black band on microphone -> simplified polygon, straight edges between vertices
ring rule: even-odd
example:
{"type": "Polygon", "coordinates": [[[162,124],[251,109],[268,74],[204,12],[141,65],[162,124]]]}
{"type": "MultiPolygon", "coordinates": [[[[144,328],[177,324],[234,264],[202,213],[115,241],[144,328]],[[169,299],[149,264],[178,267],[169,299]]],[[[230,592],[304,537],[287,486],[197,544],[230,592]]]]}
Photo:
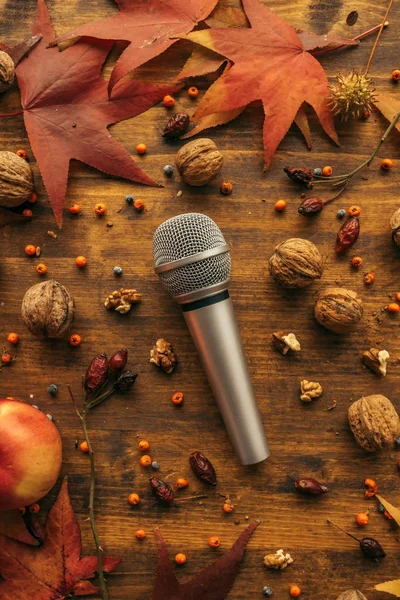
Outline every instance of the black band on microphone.
{"type": "Polygon", "coordinates": [[[191,311],[202,308],[212,305],[229,298],[229,293],[227,289],[217,294],[198,300],[184,304],[182,304],[182,311],[185,312],[191,311]]]}

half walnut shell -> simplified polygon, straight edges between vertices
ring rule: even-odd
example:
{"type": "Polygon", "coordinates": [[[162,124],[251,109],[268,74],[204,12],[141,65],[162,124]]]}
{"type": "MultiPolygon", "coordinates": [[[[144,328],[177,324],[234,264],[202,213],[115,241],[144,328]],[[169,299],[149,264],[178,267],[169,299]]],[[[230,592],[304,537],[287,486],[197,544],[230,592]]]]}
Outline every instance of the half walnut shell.
{"type": "Polygon", "coordinates": [[[75,305],[73,297],[63,285],[54,280],[50,280],[37,284],[28,289],[23,299],[22,306],[22,315],[25,325],[34,335],[51,338],[61,338],[70,330],[74,318],[75,310],[75,305]]]}

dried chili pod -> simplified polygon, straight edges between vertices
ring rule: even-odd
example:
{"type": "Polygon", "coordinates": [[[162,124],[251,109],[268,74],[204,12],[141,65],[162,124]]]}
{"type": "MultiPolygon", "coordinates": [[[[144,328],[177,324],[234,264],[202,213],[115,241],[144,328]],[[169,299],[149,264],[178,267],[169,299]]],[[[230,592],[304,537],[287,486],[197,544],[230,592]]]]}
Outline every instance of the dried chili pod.
{"type": "Polygon", "coordinates": [[[306,185],[311,182],[312,178],[313,178],[313,174],[311,170],[307,168],[285,167],[284,171],[292,181],[306,185]]]}
{"type": "Polygon", "coordinates": [[[214,467],[208,459],[199,451],[195,451],[190,455],[189,460],[191,468],[193,472],[199,480],[203,481],[211,485],[215,486],[217,483],[217,479],[214,467]]]}
{"type": "Polygon", "coordinates": [[[138,375],[129,370],[126,370],[121,373],[115,383],[115,388],[120,391],[125,391],[131,388],[135,382],[137,376],[138,375]]]}
{"type": "Polygon", "coordinates": [[[89,393],[94,393],[100,389],[100,388],[105,382],[107,378],[108,369],[107,362],[107,358],[106,354],[102,353],[95,357],[90,364],[87,370],[85,375],[84,384],[85,390],[89,393]]]}
{"type": "Polygon", "coordinates": [[[366,558],[377,561],[381,558],[385,558],[386,554],[379,542],[373,538],[366,537],[359,540],[361,550],[366,558]]]}
{"type": "Polygon", "coordinates": [[[178,138],[182,135],[187,131],[189,127],[190,119],[189,115],[185,113],[177,113],[169,119],[165,126],[163,131],[162,136],[168,138],[178,138]]]}
{"type": "Polygon", "coordinates": [[[126,348],[125,348],[118,351],[112,355],[108,362],[108,370],[113,373],[116,373],[121,371],[125,368],[127,361],[128,356],[128,352],[126,348]]]}
{"type": "Polygon", "coordinates": [[[324,209],[324,204],[323,200],[317,197],[311,197],[305,199],[300,205],[298,209],[299,214],[304,215],[302,216],[307,216],[320,213],[324,209]]]}
{"type": "Polygon", "coordinates": [[[353,246],[357,240],[359,236],[360,230],[360,223],[358,217],[353,217],[343,224],[339,231],[337,235],[336,246],[336,253],[340,254],[344,252],[353,246]]]}
{"type": "Polygon", "coordinates": [[[150,486],[153,493],[159,502],[166,505],[170,504],[174,501],[175,497],[175,493],[169,484],[161,480],[154,476],[149,479],[150,486]]]}
{"type": "Polygon", "coordinates": [[[307,495],[320,495],[328,492],[328,488],[324,485],[321,484],[316,480],[312,478],[307,478],[305,479],[297,479],[295,482],[295,489],[302,494],[307,495]]]}

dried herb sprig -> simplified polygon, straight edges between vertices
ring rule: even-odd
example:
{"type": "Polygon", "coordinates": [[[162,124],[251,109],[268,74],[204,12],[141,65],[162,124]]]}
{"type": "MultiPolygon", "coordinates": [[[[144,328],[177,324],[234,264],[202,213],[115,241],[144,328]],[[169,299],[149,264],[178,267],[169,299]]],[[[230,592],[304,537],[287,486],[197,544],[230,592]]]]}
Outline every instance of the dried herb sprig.
{"type": "Polygon", "coordinates": [[[91,409],[103,402],[116,391],[126,391],[134,384],[137,375],[130,371],[124,369],[127,362],[128,353],[126,349],[121,349],[108,360],[106,354],[102,353],[94,358],[91,362],[82,381],[82,408],[80,409],[69,384],[68,389],[77,414],[81,421],[85,439],[88,449],[91,470],[89,503],[88,508],[91,527],[95,544],[101,593],[103,600],[109,600],[108,592],[104,575],[102,556],[102,549],[96,525],[94,507],[96,473],[94,452],[87,429],[87,417],[91,409]]]}

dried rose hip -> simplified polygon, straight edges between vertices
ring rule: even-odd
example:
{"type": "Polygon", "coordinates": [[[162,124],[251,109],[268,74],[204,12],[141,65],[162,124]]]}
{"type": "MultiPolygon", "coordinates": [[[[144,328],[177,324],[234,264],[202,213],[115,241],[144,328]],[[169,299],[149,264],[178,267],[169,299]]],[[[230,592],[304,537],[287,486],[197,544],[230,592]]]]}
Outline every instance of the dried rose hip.
{"type": "Polygon", "coordinates": [[[337,235],[336,248],[336,253],[340,254],[344,252],[353,246],[357,240],[359,236],[360,230],[360,223],[358,217],[353,217],[343,224],[337,235]]]}
{"type": "Polygon", "coordinates": [[[199,480],[203,481],[211,485],[215,486],[217,482],[216,474],[214,468],[208,459],[200,452],[196,451],[191,454],[189,458],[190,465],[193,472],[199,480]]]}
{"type": "Polygon", "coordinates": [[[138,375],[129,370],[126,370],[121,373],[115,383],[115,388],[120,391],[125,391],[131,388],[135,382],[137,376],[138,375]]]}
{"type": "Polygon", "coordinates": [[[178,113],[171,117],[165,126],[163,131],[162,136],[168,138],[178,138],[182,135],[188,130],[190,119],[189,115],[185,113],[178,113]]]}
{"type": "Polygon", "coordinates": [[[306,479],[297,479],[295,482],[295,489],[299,492],[305,495],[320,495],[328,492],[328,488],[317,481],[317,480],[310,478],[306,479]]]}
{"type": "Polygon", "coordinates": [[[285,167],[283,170],[288,176],[291,180],[297,183],[301,183],[306,185],[311,182],[312,178],[313,178],[313,174],[311,170],[307,168],[285,167]]]}
{"type": "Polygon", "coordinates": [[[164,482],[156,477],[152,476],[149,480],[150,486],[154,495],[155,495],[158,501],[163,504],[171,504],[175,498],[175,494],[171,487],[168,483],[164,482]]]}
{"type": "Polygon", "coordinates": [[[108,361],[108,371],[115,373],[122,371],[125,367],[127,362],[128,355],[128,351],[124,348],[115,353],[108,361]]]}
{"type": "Polygon", "coordinates": [[[320,213],[324,207],[324,202],[320,198],[316,197],[311,197],[304,200],[300,205],[298,209],[299,214],[304,215],[302,216],[307,216],[320,213]]]}
{"type": "Polygon", "coordinates": [[[89,393],[93,393],[99,390],[101,386],[105,383],[107,376],[108,369],[107,362],[107,358],[106,354],[102,353],[94,358],[90,364],[86,372],[84,383],[85,390],[89,393]]]}

